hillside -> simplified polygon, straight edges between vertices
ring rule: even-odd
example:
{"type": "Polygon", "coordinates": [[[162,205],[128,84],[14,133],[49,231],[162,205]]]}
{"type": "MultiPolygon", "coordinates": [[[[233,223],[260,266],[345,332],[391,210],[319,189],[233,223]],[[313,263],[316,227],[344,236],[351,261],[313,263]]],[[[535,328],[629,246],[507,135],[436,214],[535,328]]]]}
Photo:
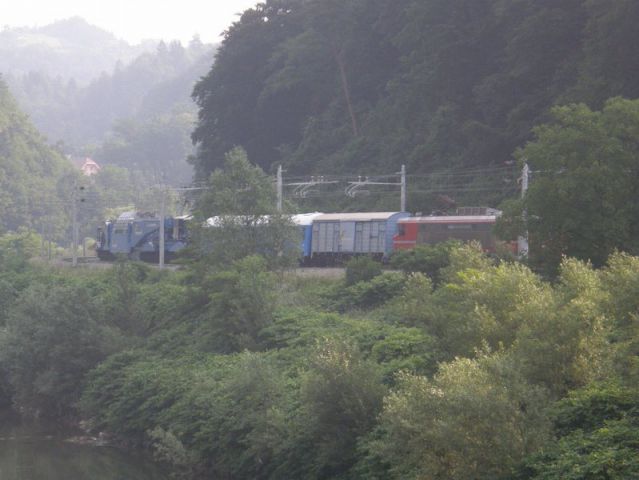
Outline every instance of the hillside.
{"type": "Polygon", "coordinates": [[[21,45],[31,42],[37,46],[37,54],[29,56],[29,62],[6,62],[6,79],[12,93],[36,126],[52,143],[59,143],[66,154],[94,156],[100,163],[117,165],[142,172],[145,177],[159,179],[158,175],[170,178],[178,184],[191,181],[192,168],[185,160],[192,152],[190,137],[196,118],[196,108],[190,97],[196,81],[206,73],[213,61],[214,48],[194,38],[186,48],[177,42],[132,47],[116,39],[111,35],[76,18],[60,22],[35,30],[6,30],[2,33],[10,40],[8,44],[21,45]],[[75,69],[65,69],[65,63],[74,63],[75,69]],[[67,70],[64,75],[59,75],[58,68],[67,70]],[[107,55],[95,53],[104,49],[107,55]],[[110,57],[113,62],[105,64],[110,57]]]}
{"type": "Polygon", "coordinates": [[[531,127],[545,121],[552,105],[583,102],[598,110],[610,96],[639,97],[636,75],[639,63],[634,47],[639,41],[639,31],[635,25],[639,12],[639,3],[633,0],[426,0],[369,0],[337,1],[269,0],[246,13],[229,29],[211,72],[196,86],[195,97],[200,109],[200,120],[194,136],[200,146],[195,168],[203,179],[222,162],[223,154],[235,145],[245,146],[251,159],[266,169],[283,161],[290,174],[389,173],[406,164],[409,172],[423,173],[450,168],[499,165],[512,159],[513,151],[531,138],[531,127]]]}
{"type": "Polygon", "coordinates": [[[44,139],[37,131],[17,105],[0,76],[0,231],[13,230],[23,227],[41,228],[44,220],[56,229],[61,229],[67,224],[65,203],[68,190],[64,183],[66,177],[70,182],[71,166],[60,153],[47,146],[44,139]]]}

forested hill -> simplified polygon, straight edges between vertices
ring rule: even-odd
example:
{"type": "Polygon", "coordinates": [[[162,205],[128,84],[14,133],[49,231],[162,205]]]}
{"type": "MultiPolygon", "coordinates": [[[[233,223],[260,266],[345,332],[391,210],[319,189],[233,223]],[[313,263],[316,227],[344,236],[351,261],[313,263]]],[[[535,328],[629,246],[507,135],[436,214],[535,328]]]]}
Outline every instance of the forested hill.
{"type": "Polygon", "coordinates": [[[127,64],[119,63],[84,86],[78,82],[48,75],[34,63],[34,70],[22,75],[12,71],[5,77],[12,93],[36,126],[52,143],[62,142],[63,152],[80,156],[90,155],[101,164],[113,164],[144,173],[144,177],[161,174],[177,183],[188,183],[192,176],[192,168],[186,160],[193,150],[190,137],[196,118],[196,109],[190,97],[194,85],[207,71],[213,62],[214,46],[202,43],[196,36],[186,47],[176,41],[168,43],[160,42],[152,50],[141,54],[127,64]]]}
{"type": "Polygon", "coordinates": [[[65,82],[72,79],[80,85],[85,85],[103,72],[111,72],[118,62],[127,63],[146,51],[153,50],[157,42],[149,41],[133,46],[122,40],[118,39],[112,34],[88,23],[81,18],[75,17],[58,21],[41,27],[31,28],[13,28],[5,27],[0,33],[0,64],[3,72],[21,75],[36,72],[54,78],[58,77],[65,82]]]}
{"type": "Polygon", "coordinates": [[[121,62],[112,66],[85,86],[41,73],[36,69],[24,75],[16,75],[10,72],[7,79],[13,93],[41,131],[53,142],[62,140],[69,146],[78,147],[103,140],[114,120],[135,117],[145,122],[154,115],[170,113],[176,107],[190,109],[192,105],[189,96],[196,80],[206,72],[213,60],[213,50],[211,45],[206,45],[196,39],[185,48],[178,42],[165,43],[160,41],[152,51],[142,53],[127,64],[121,62]]]}
{"type": "Polygon", "coordinates": [[[69,210],[64,206],[64,198],[69,192],[69,185],[64,185],[64,179],[72,174],[71,164],[64,159],[61,154],[47,146],[44,140],[29,121],[26,115],[19,110],[5,83],[0,76],[0,232],[26,227],[36,228],[41,226],[36,220],[47,217],[51,224],[60,226],[66,222],[58,220],[69,210]]]}
{"type": "Polygon", "coordinates": [[[513,151],[529,139],[531,127],[545,120],[551,105],[582,102],[599,109],[605,100],[613,96],[639,97],[637,45],[639,41],[639,3],[635,0],[360,0],[269,0],[243,13],[242,18],[229,29],[210,73],[196,86],[194,97],[200,107],[200,120],[193,137],[200,145],[195,167],[201,178],[223,162],[223,154],[236,144],[246,147],[250,159],[266,168],[283,161],[291,172],[303,173],[390,172],[404,162],[412,173],[452,167],[496,165],[512,158],[513,151]]]}

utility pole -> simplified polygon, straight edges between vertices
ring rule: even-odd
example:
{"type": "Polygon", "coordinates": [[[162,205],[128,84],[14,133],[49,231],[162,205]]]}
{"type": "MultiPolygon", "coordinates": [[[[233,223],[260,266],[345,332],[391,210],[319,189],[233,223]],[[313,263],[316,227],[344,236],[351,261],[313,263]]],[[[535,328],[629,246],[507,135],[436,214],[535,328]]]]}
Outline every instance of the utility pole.
{"type": "Polygon", "coordinates": [[[160,215],[159,238],[159,268],[162,269],[164,268],[165,258],[165,208],[166,210],[165,201],[165,191],[164,186],[162,186],[161,193],[161,204],[160,215]]]}
{"type": "MultiPolygon", "coordinates": [[[[527,212],[525,208],[522,213],[524,224],[526,228],[524,236],[519,236],[517,241],[518,251],[519,256],[527,256],[529,248],[528,242],[527,219],[527,212]]],[[[525,163],[522,170],[521,183],[521,198],[524,200],[529,186],[529,179],[530,171],[529,167],[527,163],[525,163]]]]}
{"type": "Polygon", "coordinates": [[[77,250],[78,240],[77,201],[77,191],[78,187],[76,182],[74,184],[72,195],[72,266],[77,268],[77,250]]]}
{"type": "Polygon", "coordinates": [[[41,222],[41,257],[44,259],[46,257],[45,240],[45,222],[44,217],[42,217],[41,222]]]}
{"type": "Polygon", "coordinates": [[[404,163],[401,168],[401,173],[400,171],[401,178],[400,182],[401,186],[401,192],[400,209],[401,213],[406,211],[406,169],[404,163]]]}
{"type": "Polygon", "coordinates": [[[280,214],[282,212],[283,204],[283,180],[282,173],[283,173],[281,164],[279,165],[277,171],[277,210],[280,214]]]}
{"type": "Polygon", "coordinates": [[[400,182],[383,182],[370,180],[369,177],[365,177],[363,181],[359,176],[357,181],[351,181],[344,191],[346,195],[354,198],[356,196],[365,192],[360,189],[368,185],[379,185],[400,186],[400,211],[405,212],[406,210],[406,191],[407,193],[406,184],[406,170],[405,165],[402,164],[401,171],[394,174],[400,176],[400,182]]]}
{"type": "Polygon", "coordinates": [[[52,243],[51,239],[52,233],[51,223],[51,219],[49,217],[47,224],[47,233],[48,249],[47,247],[48,253],[48,260],[51,261],[52,259],[52,247],[51,243],[52,243]]]}

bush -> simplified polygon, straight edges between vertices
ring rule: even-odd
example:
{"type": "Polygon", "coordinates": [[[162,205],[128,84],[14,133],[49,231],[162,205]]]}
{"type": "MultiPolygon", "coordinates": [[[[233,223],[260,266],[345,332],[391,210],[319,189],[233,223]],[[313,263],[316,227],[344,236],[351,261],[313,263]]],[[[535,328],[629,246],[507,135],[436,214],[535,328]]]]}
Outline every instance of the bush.
{"type": "MultiPolygon", "coordinates": [[[[10,406],[13,396],[9,380],[5,362],[2,355],[0,355],[0,410],[10,406]]],[[[6,329],[0,326],[0,351],[5,351],[7,347],[6,342],[6,329]]]]}
{"type": "Polygon", "coordinates": [[[355,257],[348,261],[345,267],[345,281],[347,287],[363,281],[368,281],[381,274],[382,272],[381,264],[368,256],[361,256],[359,257],[355,257]]]}
{"type": "Polygon", "coordinates": [[[396,373],[400,371],[409,372],[421,375],[431,375],[436,372],[437,365],[436,361],[437,355],[436,341],[422,330],[415,328],[393,327],[386,335],[372,346],[371,357],[374,361],[381,365],[384,372],[384,383],[393,383],[396,373]]]}
{"type": "Polygon", "coordinates": [[[514,477],[514,480],[591,480],[597,479],[616,480],[639,479],[639,458],[637,454],[639,447],[639,422],[624,419],[608,422],[600,428],[588,433],[578,430],[555,443],[549,445],[540,453],[527,458],[514,477]]]}
{"type": "Polygon", "coordinates": [[[559,436],[566,435],[576,430],[592,431],[604,425],[607,421],[618,420],[629,417],[639,420],[639,391],[635,388],[626,388],[614,382],[595,383],[581,389],[570,392],[567,397],[561,400],[554,406],[553,413],[555,429],[559,436]]]}
{"type": "Polygon", "coordinates": [[[406,277],[403,273],[393,272],[389,272],[377,276],[369,281],[362,281],[350,286],[346,286],[342,283],[338,284],[326,294],[327,303],[329,307],[333,308],[340,311],[346,311],[354,309],[362,309],[369,310],[380,306],[400,294],[406,281],[406,277]]]}
{"type": "Polygon", "coordinates": [[[163,359],[143,350],[120,352],[101,364],[88,375],[87,382],[80,404],[83,414],[92,419],[94,426],[98,429],[103,429],[121,436],[131,443],[142,442],[147,432],[158,426],[168,428],[166,424],[161,422],[161,417],[197,383],[197,375],[201,373],[205,363],[204,359],[185,355],[178,359],[163,359]]]}
{"type": "Polygon", "coordinates": [[[316,350],[310,357],[310,369],[303,375],[301,389],[301,407],[293,426],[289,455],[295,459],[289,468],[298,473],[273,478],[344,478],[345,473],[357,462],[357,442],[375,426],[377,416],[382,407],[382,400],[386,390],[381,381],[379,368],[373,363],[364,359],[356,346],[347,341],[331,339],[325,339],[317,342],[316,350]]]}
{"type": "Polygon", "coordinates": [[[114,345],[109,341],[114,338],[113,333],[100,326],[101,315],[93,300],[85,289],[71,286],[50,287],[45,285],[34,285],[22,295],[19,302],[9,315],[4,348],[1,355],[14,395],[13,402],[26,413],[51,417],[61,417],[74,412],[74,407],[80,396],[86,373],[93,368],[111,352],[114,345]]]}
{"type": "Polygon", "coordinates": [[[573,392],[555,405],[553,414],[556,434],[560,437],[557,441],[546,446],[543,451],[526,458],[515,475],[515,480],[580,480],[601,479],[622,480],[639,477],[639,460],[637,453],[639,446],[639,391],[635,388],[624,388],[617,384],[609,383],[593,384],[587,387],[573,392]]]}
{"type": "Polygon", "coordinates": [[[439,283],[440,279],[440,271],[449,265],[451,260],[450,255],[451,251],[460,247],[463,243],[453,240],[432,245],[419,245],[412,249],[403,251],[398,251],[392,255],[390,262],[392,268],[399,269],[407,273],[414,273],[418,272],[428,275],[435,284],[439,283]]]}
{"type": "Polygon", "coordinates": [[[430,480],[442,479],[461,480],[490,480],[504,477],[526,455],[541,447],[548,438],[548,426],[542,411],[546,400],[542,390],[529,386],[513,367],[511,360],[503,354],[482,355],[478,360],[459,359],[447,364],[443,364],[433,380],[409,374],[401,374],[398,388],[385,399],[383,412],[380,417],[380,435],[370,440],[369,449],[373,454],[370,459],[389,465],[390,478],[430,480]]]}
{"type": "Polygon", "coordinates": [[[203,316],[202,347],[221,353],[237,352],[245,349],[254,350],[258,348],[259,331],[271,323],[275,308],[274,274],[268,271],[265,259],[260,256],[254,255],[235,262],[231,270],[218,272],[205,279],[204,287],[208,292],[210,301],[203,316]]]}

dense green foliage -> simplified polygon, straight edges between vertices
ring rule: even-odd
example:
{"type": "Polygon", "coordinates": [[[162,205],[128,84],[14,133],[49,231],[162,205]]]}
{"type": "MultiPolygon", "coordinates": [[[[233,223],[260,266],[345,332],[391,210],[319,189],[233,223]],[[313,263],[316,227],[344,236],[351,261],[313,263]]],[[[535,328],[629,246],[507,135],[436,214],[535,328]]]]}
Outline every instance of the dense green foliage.
{"type": "Polygon", "coordinates": [[[531,479],[563,480],[610,479],[618,480],[638,477],[639,473],[639,464],[636,453],[639,447],[638,424],[637,418],[639,402],[636,388],[628,388],[614,384],[595,384],[588,387],[571,393],[568,397],[557,404],[553,415],[558,441],[526,460],[515,476],[516,480],[531,479]]]}
{"type": "Polygon", "coordinates": [[[277,194],[271,179],[261,168],[250,163],[244,150],[238,147],[226,154],[224,168],[216,169],[211,175],[206,185],[204,193],[199,197],[195,214],[197,222],[205,222],[208,218],[212,223],[205,228],[199,226],[196,222],[192,222],[192,250],[201,265],[226,265],[250,255],[261,254],[271,266],[290,266],[298,262],[300,235],[288,216],[277,210],[277,194]]]}
{"type": "Polygon", "coordinates": [[[471,246],[448,246],[446,265],[438,268],[436,285],[422,272],[369,274],[364,260],[351,264],[351,279],[298,278],[294,273],[270,272],[261,256],[250,256],[232,263],[187,268],[184,273],[154,272],[141,265],[124,263],[104,272],[54,272],[15,262],[2,263],[0,298],[7,312],[0,327],[0,401],[41,416],[87,416],[96,430],[106,430],[139,445],[150,442],[157,456],[186,477],[338,479],[480,479],[605,478],[630,478],[636,473],[637,355],[637,285],[639,258],[615,253],[601,270],[574,259],[563,260],[557,282],[551,285],[520,264],[496,263],[471,246]]]}
{"type": "MultiPolygon", "coordinates": [[[[53,241],[52,252],[55,257],[56,244],[68,245],[71,239],[72,205],[75,196],[80,239],[94,235],[96,226],[106,218],[118,213],[118,208],[131,209],[135,203],[141,208],[156,208],[157,202],[146,198],[139,191],[160,178],[141,178],[143,174],[112,165],[105,165],[98,174],[90,178],[83,177],[57,148],[50,147],[19,107],[0,77],[0,234],[7,233],[0,245],[0,256],[7,250],[15,249],[17,244],[24,244],[27,237],[40,244],[21,251],[29,258],[41,253],[43,236],[53,241]],[[34,232],[40,235],[36,241],[34,232]]],[[[159,171],[163,171],[163,165],[157,165],[159,171]]]]}
{"type": "Polygon", "coordinates": [[[269,0],[246,12],[228,31],[211,70],[198,84],[193,95],[200,108],[199,123],[193,136],[200,148],[194,165],[201,179],[223,163],[224,153],[239,144],[266,170],[279,161],[288,165],[290,172],[305,173],[371,172],[390,173],[404,163],[412,173],[452,167],[498,165],[509,160],[513,151],[530,137],[530,128],[544,120],[551,106],[581,101],[597,109],[611,96],[639,97],[636,79],[637,59],[631,46],[639,40],[632,21],[639,16],[639,7],[634,0],[514,0],[414,0],[384,1],[269,0]]]}
{"type": "Polygon", "coordinates": [[[72,174],[71,166],[59,152],[47,146],[44,139],[36,130],[26,116],[18,107],[0,76],[0,231],[16,230],[20,227],[40,227],[42,220],[46,218],[64,228],[68,221],[64,206],[69,199],[69,192],[65,188],[65,182],[71,180],[72,174]]]}
{"type": "Polygon", "coordinates": [[[361,281],[368,281],[382,273],[381,264],[368,256],[353,257],[345,266],[345,282],[347,286],[353,285],[361,281]]]}
{"type": "Polygon", "coordinates": [[[435,245],[418,245],[414,248],[407,250],[395,252],[391,258],[390,265],[394,268],[399,269],[407,273],[420,272],[429,276],[433,282],[438,283],[440,279],[440,274],[441,270],[450,265],[450,255],[453,250],[461,244],[457,241],[441,242],[435,245]]]}
{"type": "Polygon", "coordinates": [[[527,196],[518,206],[512,205],[504,221],[508,224],[517,224],[516,219],[521,217],[524,208],[527,212],[531,259],[551,272],[557,269],[563,255],[589,260],[597,266],[601,266],[615,249],[635,254],[639,253],[639,200],[636,185],[639,174],[639,100],[614,99],[608,100],[601,111],[592,111],[584,104],[553,108],[554,122],[534,128],[535,139],[518,152],[518,157],[532,167],[532,182],[527,196]]]}

